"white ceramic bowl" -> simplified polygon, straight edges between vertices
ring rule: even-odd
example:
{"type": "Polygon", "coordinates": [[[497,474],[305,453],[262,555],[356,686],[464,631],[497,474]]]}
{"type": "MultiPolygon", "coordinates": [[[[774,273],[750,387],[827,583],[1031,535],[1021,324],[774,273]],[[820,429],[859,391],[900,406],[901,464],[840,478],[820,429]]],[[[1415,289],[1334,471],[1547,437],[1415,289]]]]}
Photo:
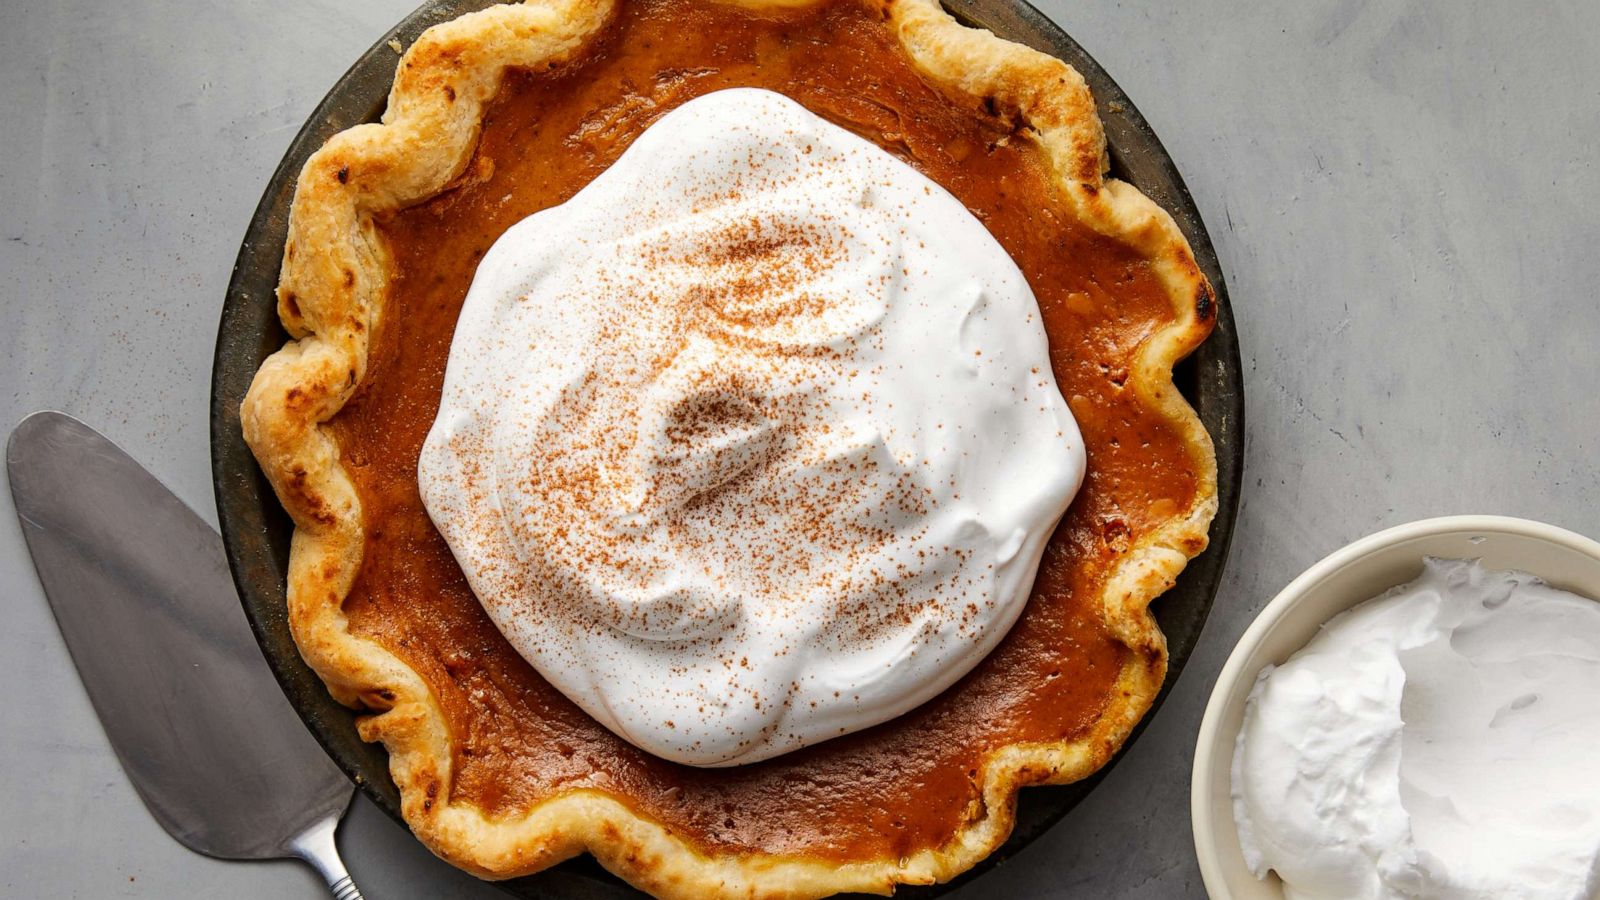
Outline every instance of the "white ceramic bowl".
{"type": "Polygon", "coordinates": [[[1420,575],[1424,557],[1479,558],[1488,568],[1521,570],[1540,576],[1552,585],[1591,598],[1600,598],[1600,543],[1557,527],[1526,520],[1493,516],[1452,516],[1419,521],[1391,528],[1359,540],[1327,556],[1289,584],[1261,612],[1238,642],[1215,683],[1199,732],[1191,786],[1191,812],[1196,849],[1204,883],[1212,900],[1283,900],[1283,890],[1275,875],[1261,882],[1250,873],[1242,857],[1231,809],[1230,766],[1247,696],[1259,671],[1269,664],[1281,663],[1311,640],[1322,624],[1338,613],[1420,575]]]}

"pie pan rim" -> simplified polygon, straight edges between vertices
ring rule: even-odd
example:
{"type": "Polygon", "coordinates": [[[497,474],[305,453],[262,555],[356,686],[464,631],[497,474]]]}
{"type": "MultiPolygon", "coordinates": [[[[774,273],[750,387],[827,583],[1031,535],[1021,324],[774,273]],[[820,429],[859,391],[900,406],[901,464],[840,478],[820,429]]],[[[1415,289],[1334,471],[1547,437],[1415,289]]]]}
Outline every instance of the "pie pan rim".
{"type": "MultiPolygon", "coordinates": [[[[304,714],[305,708],[290,681],[304,682],[304,672],[292,672],[296,659],[284,660],[281,653],[273,653],[269,643],[271,632],[282,630],[281,612],[275,621],[271,609],[263,609],[261,603],[251,603],[252,592],[259,598],[260,590],[252,591],[251,587],[259,587],[262,577],[261,566],[272,561],[264,558],[258,546],[253,556],[238,548],[241,543],[257,539],[257,535],[249,532],[248,523],[229,510],[237,510],[240,496],[254,492],[258,506],[260,501],[260,482],[248,465],[240,467],[237,440],[238,429],[237,406],[227,409],[230,403],[237,403],[237,373],[238,341],[230,341],[229,318],[225,316],[222,336],[219,340],[217,386],[214,396],[214,457],[218,478],[217,483],[219,510],[222,514],[225,536],[229,542],[230,558],[253,622],[281,679],[304,714]],[[225,384],[225,378],[232,371],[235,380],[225,384]]],[[[1220,320],[1229,339],[1218,354],[1207,354],[1220,357],[1220,368],[1233,371],[1235,381],[1232,392],[1224,391],[1224,406],[1233,407],[1234,416],[1223,415],[1220,420],[1223,425],[1231,424],[1233,428],[1219,432],[1213,427],[1213,438],[1220,449],[1230,451],[1221,472],[1219,484],[1227,489],[1221,496],[1223,513],[1222,526],[1214,541],[1212,556],[1218,557],[1212,567],[1213,576],[1220,573],[1221,557],[1225,556],[1225,546],[1236,498],[1237,472],[1236,434],[1240,421],[1238,414],[1239,396],[1236,382],[1238,370],[1236,344],[1232,341],[1231,320],[1226,303],[1212,303],[1211,308],[1220,320]]],[[[344,714],[342,723],[337,716],[307,716],[308,721],[325,743],[331,743],[327,732],[341,728],[348,732],[349,716],[344,714]]],[[[257,222],[262,221],[262,212],[277,206],[281,215],[283,185],[280,178],[273,183],[277,191],[270,189],[257,216],[257,222]]],[[[247,239],[245,250],[241,252],[241,265],[236,270],[234,287],[238,289],[241,275],[246,274],[249,266],[247,259],[251,246],[247,239]]],[[[370,786],[375,781],[366,767],[351,764],[347,754],[333,753],[348,769],[358,769],[369,775],[365,780],[370,786]]],[[[235,299],[261,304],[259,293],[253,297],[230,288],[230,308],[235,306],[235,299]]],[[[1199,217],[1193,216],[1192,204],[1179,182],[1177,187],[1181,195],[1177,199],[1196,224],[1199,217]]],[[[1199,243],[1207,258],[1203,262],[1215,264],[1202,228],[1199,243]]],[[[1210,273],[1219,297],[1221,285],[1220,273],[1210,273]]],[[[291,151],[292,157],[295,149],[305,150],[305,134],[291,151]]],[[[1192,629],[1196,631],[1205,611],[1201,608],[1192,629]]],[[[1206,606],[1215,587],[1213,582],[1205,592],[1206,606]]],[[[381,42],[373,52],[385,52],[381,42]]],[[[1117,115],[1126,115],[1129,108],[1125,106],[1117,115]]],[[[382,795],[375,787],[369,787],[369,792],[382,795]]],[[[315,115],[307,131],[318,123],[315,115]]],[[[910,3],[901,6],[915,8],[921,4],[910,3]]],[[[277,601],[281,605],[281,581],[277,601]]],[[[1102,96],[1101,100],[1104,105],[1109,98],[1102,96]]],[[[1113,96],[1109,102],[1117,102],[1113,96]]],[[[296,684],[303,690],[304,684],[296,684]]],[[[502,874],[492,871],[487,874],[502,874]]]]}

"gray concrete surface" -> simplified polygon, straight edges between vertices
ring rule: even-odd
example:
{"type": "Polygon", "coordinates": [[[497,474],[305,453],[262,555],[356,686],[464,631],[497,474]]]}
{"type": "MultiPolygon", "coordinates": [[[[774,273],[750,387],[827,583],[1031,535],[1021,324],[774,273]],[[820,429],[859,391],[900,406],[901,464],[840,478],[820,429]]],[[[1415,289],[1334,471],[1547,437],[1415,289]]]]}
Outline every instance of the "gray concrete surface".
{"type": "MultiPolygon", "coordinates": [[[[1049,0],[1040,5],[1093,53],[1135,99],[1177,159],[1213,232],[1230,282],[1248,376],[1246,491],[1228,578],[1197,652],[1169,702],[1120,766],[1074,815],[1020,856],[960,893],[960,897],[1202,897],[1186,810],[1192,740],[1210,684],[1234,640],[1270,595],[1321,554],[1374,529],[1431,514],[1477,511],[1524,515],[1600,536],[1600,480],[1594,465],[1600,409],[1600,168],[1600,4],[1459,2],[1151,3],[1049,0]]],[[[0,9],[0,426],[40,407],[61,407],[106,430],[206,516],[212,516],[206,405],[216,317],[238,241],[269,173],[313,104],[361,50],[409,9],[412,0],[290,0],[274,3],[8,1],[0,9]]],[[[0,490],[0,797],[0,894],[9,897],[319,897],[319,884],[297,864],[229,864],[198,857],[168,839],[143,810],[115,763],[76,679],[25,554],[7,496],[0,490]]],[[[501,896],[438,862],[366,801],[358,799],[341,836],[350,867],[371,898],[501,896]]],[[[551,882],[566,897],[579,886],[551,882]]]]}

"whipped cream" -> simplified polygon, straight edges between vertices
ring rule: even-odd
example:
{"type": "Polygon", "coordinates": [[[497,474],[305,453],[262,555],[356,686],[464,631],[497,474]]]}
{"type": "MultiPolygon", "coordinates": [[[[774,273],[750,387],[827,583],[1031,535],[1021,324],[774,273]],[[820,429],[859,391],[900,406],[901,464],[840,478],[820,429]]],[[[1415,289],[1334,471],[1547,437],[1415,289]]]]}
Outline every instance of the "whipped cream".
{"type": "Polygon", "coordinates": [[[890,154],[771,92],[739,88],[707,95],[666,114],[569,203],[530,216],[504,233],[479,266],[454,335],[440,410],[419,459],[421,497],[486,611],[515,648],[565,695],[621,737],[662,758],[703,767],[753,762],[882,722],[929,700],[972,668],[1005,634],[1025,604],[1046,540],[1085,475],[1083,441],[1053,378],[1038,305],[1018,266],[956,198],[890,154]]]}
{"type": "Polygon", "coordinates": [[[1429,559],[1421,577],[1332,619],[1311,642],[1282,665],[1262,671],[1250,695],[1233,762],[1233,809],[1246,861],[1258,878],[1275,869],[1290,900],[1381,898],[1592,898],[1600,882],[1600,603],[1551,588],[1529,574],[1486,570],[1474,561],[1429,559]]]}

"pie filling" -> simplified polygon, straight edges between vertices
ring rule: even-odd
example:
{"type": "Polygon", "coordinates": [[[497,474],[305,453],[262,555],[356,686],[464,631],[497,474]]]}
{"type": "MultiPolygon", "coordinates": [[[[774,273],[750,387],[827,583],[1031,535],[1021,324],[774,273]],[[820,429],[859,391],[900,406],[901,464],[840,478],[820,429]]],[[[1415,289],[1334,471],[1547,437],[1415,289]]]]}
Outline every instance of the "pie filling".
{"type": "Polygon", "coordinates": [[[1105,628],[1100,589],[1117,559],[1147,531],[1194,506],[1200,478],[1179,431],[1132,395],[1128,373],[1141,342],[1175,317],[1162,285],[1139,254],[1078,224],[1029,141],[983,108],[961,108],[923,83],[876,16],[850,4],[779,14],[673,0],[629,2],[582,59],[552,70],[510,74],[488,114],[473,162],[450,191],[378,222],[398,270],[373,340],[363,386],[329,425],[362,500],[367,537],[362,569],[344,605],[353,631],[381,642],[421,675],[439,702],[454,737],[452,799],[502,816],[573,789],[604,790],[709,852],[756,851],[846,861],[902,857],[941,844],[982,809],[976,777],[985,753],[1010,744],[1069,740],[1085,733],[1101,713],[1129,651],[1105,628]],[[658,118],[692,98],[734,86],[773,90],[888,151],[954,195],[986,228],[1028,280],[1043,320],[1054,377],[1082,432],[1089,468],[1082,487],[1046,546],[1026,608],[1005,638],[960,681],[927,703],[876,726],[749,765],[706,770],[674,763],[640,750],[582,711],[540,675],[495,628],[423,506],[416,477],[420,452],[440,406],[452,336],[478,262],[507,229],[533,213],[561,204],[601,174],[658,118]]]}
{"type": "Polygon", "coordinates": [[[880,723],[931,699],[967,672],[1001,639],[1024,605],[1046,540],[1084,475],[1084,455],[1077,428],[1053,379],[1037,303],[1011,258],[956,198],[886,152],[771,91],[736,88],[699,97],[665,114],[573,200],[526,218],[499,238],[479,266],[455,329],[440,411],[419,458],[421,498],[491,619],[546,679],[610,730],[652,754],[689,765],[745,765],[880,723]]]}

